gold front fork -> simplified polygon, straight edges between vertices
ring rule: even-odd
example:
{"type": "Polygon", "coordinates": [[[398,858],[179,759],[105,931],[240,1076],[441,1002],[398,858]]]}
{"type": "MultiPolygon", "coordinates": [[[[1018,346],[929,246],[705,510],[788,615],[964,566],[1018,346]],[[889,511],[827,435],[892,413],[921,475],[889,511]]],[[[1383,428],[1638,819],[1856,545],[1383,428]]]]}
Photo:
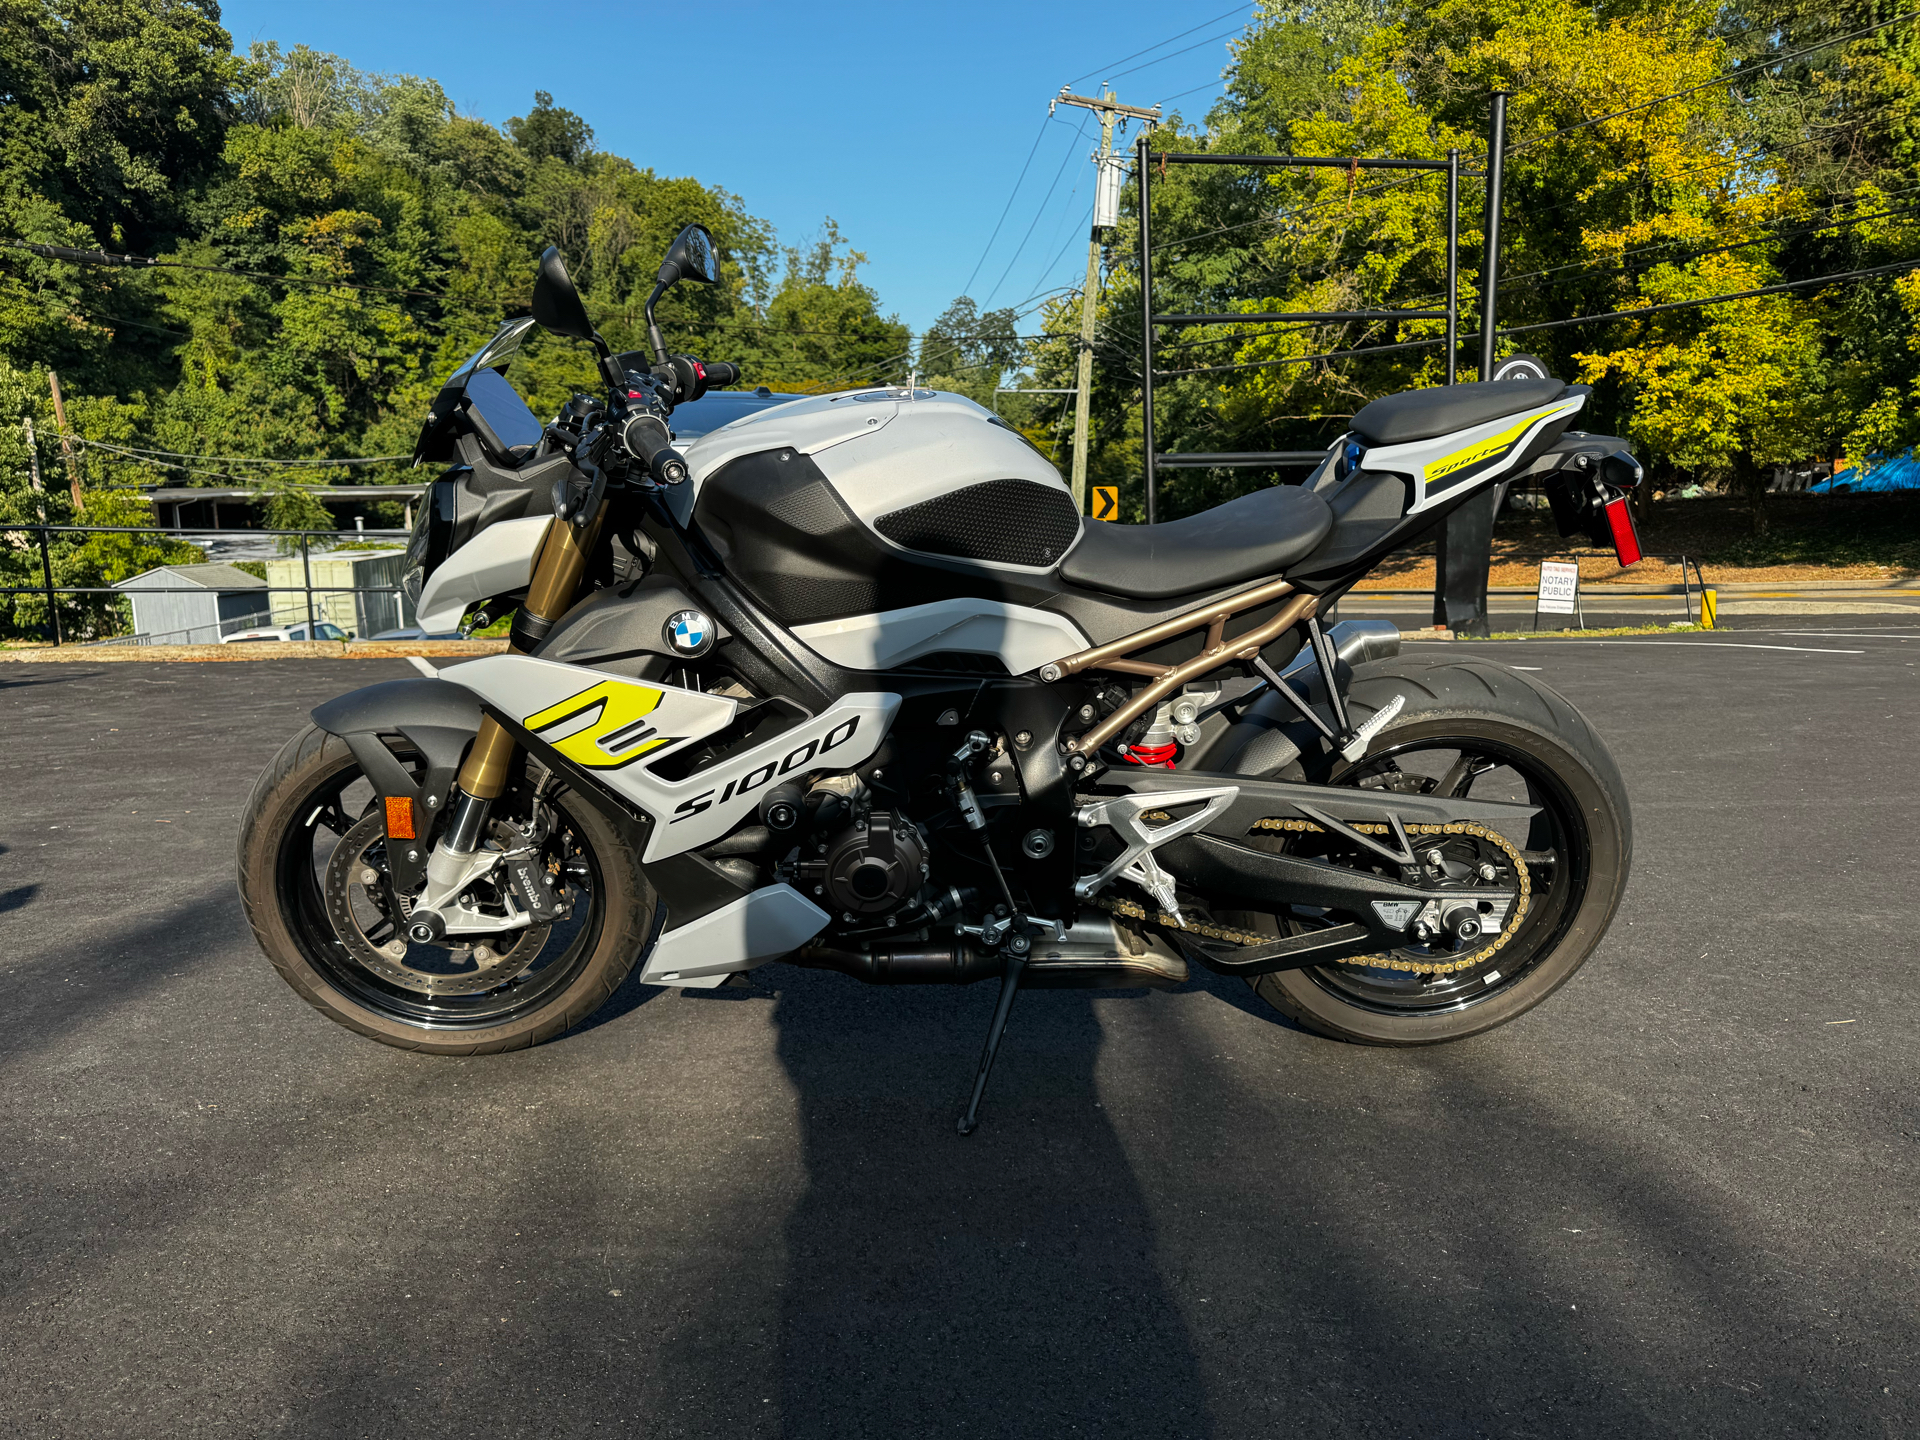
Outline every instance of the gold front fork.
{"type": "MultiPolygon", "coordinates": [[[[605,511],[604,504],[583,528],[558,520],[550,523],[537,552],[527,598],[516,618],[509,650],[515,653],[527,654],[571,608],[597,541],[605,511]]],[[[492,801],[504,791],[515,744],[507,730],[490,717],[483,716],[475,741],[459,773],[460,790],[477,800],[492,801]]]]}

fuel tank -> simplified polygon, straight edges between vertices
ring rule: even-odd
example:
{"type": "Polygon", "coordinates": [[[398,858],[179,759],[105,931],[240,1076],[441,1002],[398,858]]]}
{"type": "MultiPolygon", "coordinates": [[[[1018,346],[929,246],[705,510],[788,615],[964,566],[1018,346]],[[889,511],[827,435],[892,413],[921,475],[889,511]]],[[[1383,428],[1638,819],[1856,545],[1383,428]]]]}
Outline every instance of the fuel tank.
{"type": "MultiPolygon", "coordinates": [[[[772,455],[775,468],[802,462],[823,481],[832,498],[886,550],[904,556],[936,556],[1038,575],[1054,570],[1080,537],[1081,523],[1067,486],[1048,458],[991,412],[964,396],[938,391],[888,387],[798,400],[754,414],[703,435],[686,448],[692,483],[675,501],[694,514],[710,485],[725,478],[750,457],[772,455]]],[[[777,505],[786,486],[777,484],[749,487],[777,505]]]]}
{"type": "Polygon", "coordinates": [[[884,388],[796,400],[708,432],[687,448],[691,479],[672,500],[715,546],[731,573],[790,625],[883,613],[960,598],[1030,606],[1058,591],[1057,568],[1081,538],[1081,522],[1068,489],[1049,459],[989,411],[963,396],[935,391],[884,388]]]}

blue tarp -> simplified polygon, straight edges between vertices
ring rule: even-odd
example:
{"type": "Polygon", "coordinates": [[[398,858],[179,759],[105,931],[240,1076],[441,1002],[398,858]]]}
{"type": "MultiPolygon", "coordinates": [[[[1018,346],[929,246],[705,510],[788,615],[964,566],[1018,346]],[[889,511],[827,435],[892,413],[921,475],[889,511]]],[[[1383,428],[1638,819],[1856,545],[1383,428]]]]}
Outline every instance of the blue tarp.
{"type": "Polygon", "coordinates": [[[1921,466],[1911,451],[1905,455],[1877,461],[1863,478],[1857,468],[1849,468],[1809,487],[1811,493],[1857,493],[1914,490],[1921,489],[1921,466]]]}

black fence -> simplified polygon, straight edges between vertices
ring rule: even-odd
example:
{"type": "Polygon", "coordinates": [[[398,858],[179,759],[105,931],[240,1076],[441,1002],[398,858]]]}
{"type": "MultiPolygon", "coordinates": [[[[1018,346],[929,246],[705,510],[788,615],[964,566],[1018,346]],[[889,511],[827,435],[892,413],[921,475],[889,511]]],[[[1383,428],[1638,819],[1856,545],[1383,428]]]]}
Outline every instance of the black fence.
{"type": "MultiPolygon", "coordinates": [[[[53,579],[50,537],[65,534],[94,535],[119,534],[139,536],[151,542],[190,541],[194,537],[295,539],[301,564],[302,584],[247,587],[249,595],[302,594],[307,638],[315,638],[317,626],[328,621],[316,613],[314,597],[340,594],[393,596],[397,627],[404,615],[405,599],[401,585],[349,586],[314,584],[312,567],[316,554],[355,548],[367,542],[388,542],[396,552],[411,533],[404,530],[356,530],[186,529],[35,524],[0,524],[0,536],[26,534],[38,549],[42,583],[37,586],[0,586],[0,595],[38,595],[46,598],[48,618],[46,638],[54,644],[166,643],[153,636],[128,635],[70,643],[63,634],[57,597],[82,595],[131,600],[136,595],[208,594],[208,586],[145,586],[129,591],[123,583],[107,586],[56,586],[53,579]]],[[[171,564],[229,564],[233,561],[211,560],[171,564]]],[[[271,603],[266,625],[273,625],[271,603]]]]}
{"type": "MultiPolygon", "coordinates": [[[[1137,141],[1136,162],[1139,190],[1139,256],[1142,297],[1142,411],[1146,522],[1157,520],[1157,470],[1167,468],[1313,467],[1323,459],[1327,451],[1265,452],[1156,452],[1154,427],[1155,335],[1157,327],[1219,324],[1445,320],[1446,383],[1455,383],[1459,325],[1459,186],[1461,170],[1459,150],[1450,150],[1444,162],[1387,158],[1152,152],[1147,134],[1137,141]],[[1248,167],[1255,169],[1332,168],[1355,174],[1366,169],[1441,173],[1446,176],[1446,304],[1440,309],[1368,310],[1313,312],[1156,313],[1153,302],[1151,177],[1156,162],[1165,176],[1167,165],[1248,167]]],[[[1490,202],[1498,207],[1498,189],[1490,189],[1490,202]]]]}

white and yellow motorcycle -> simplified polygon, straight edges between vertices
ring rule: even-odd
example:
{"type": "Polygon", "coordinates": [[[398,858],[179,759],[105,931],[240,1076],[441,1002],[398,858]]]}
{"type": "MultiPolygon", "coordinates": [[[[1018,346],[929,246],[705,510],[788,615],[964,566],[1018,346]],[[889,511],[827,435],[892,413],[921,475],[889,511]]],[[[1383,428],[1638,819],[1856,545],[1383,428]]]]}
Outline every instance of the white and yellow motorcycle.
{"type": "Polygon", "coordinates": [[[1375,565],[1479,490],[1529,475],[1546,485],[1564,529],[1634,543],[1623,495],[1639,473],[1620,441],[1569,430],[1588,393],[1548,379],[1405,392],[1367,405],[1306,484],[1270,487],[1184,520],[1142,527],[1083,520],[1052,464],[986,409],[951,393],[885,387],[800,399],[745,416],[676,449],[673,408],[740,379],[733,367],[666,353],[652,307],[670,284],[717,278],[711,239],[690,226],[671,247],[647,309],[652,354],[609,352],[551,248],[540,262],[530,319],[511,320],[438,392],[416,458],[440,467],[408,549],[419,620],[428,633],[513,613],[510,650],[353,692],[318,708],[257,783],[239,844],[241,894],[261,945],[291,986],[330,1018],[388,1045],[456,1055],[518,1048],[554,1037],[593,1013],[638,962],[647,983],[702,988],[776,958],[883,984],[1001,981],[1000,999],[961,1129],[970,1131],[1010,1006],[1020,986],[1168,987],[1198,966],[1246,978],[1278,1011],[1327,1036],[1391,1045],[1443,1042],[1498,1026],[1540,1002],[1582,965],[1608,927],[1629,872],[1629,804],[1609,753],[1573,705],[1530,676],[1469,658],[1407,659],[1382,623],[1325,624],[1333,604],[1375,565]],[[605,394],[580,394],[543,426],[503,377],[533,324],[595,346],[605,394]]]}

